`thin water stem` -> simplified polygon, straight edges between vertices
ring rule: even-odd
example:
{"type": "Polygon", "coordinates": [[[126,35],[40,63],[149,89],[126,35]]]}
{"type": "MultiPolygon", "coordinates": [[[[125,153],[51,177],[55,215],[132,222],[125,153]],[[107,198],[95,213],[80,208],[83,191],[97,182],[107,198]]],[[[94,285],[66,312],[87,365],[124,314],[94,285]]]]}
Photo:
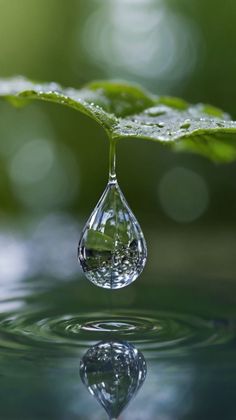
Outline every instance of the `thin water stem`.
{"type": "MultiPolygon", "coordinates": [[[[115,184],[117,183],[116,172],[116,140],[110,138],[109,159],[109,184],[115,184]]],[[[117,232],[116,231],[114,246],[115,247],[112,254],[112,263],[111,272],[110,285],[111,291],[113,288],[113,270],[115,254],[117,232]]],[[[116,200],[116,191],[114,191],[114,198],[113,196],[114,202],[113,202],[115,217],[115,223],[117,227],[117,221],[116,200]]],[[[113,306],[112,303],[112,296],[111,299],[111,307],[113,306]]]]}
{"type": "Polygon", "coordinates": [[[116,182],[116,140],[110,138],[109,158],[109,182],[113,182],[112,183],[116,182]]]}

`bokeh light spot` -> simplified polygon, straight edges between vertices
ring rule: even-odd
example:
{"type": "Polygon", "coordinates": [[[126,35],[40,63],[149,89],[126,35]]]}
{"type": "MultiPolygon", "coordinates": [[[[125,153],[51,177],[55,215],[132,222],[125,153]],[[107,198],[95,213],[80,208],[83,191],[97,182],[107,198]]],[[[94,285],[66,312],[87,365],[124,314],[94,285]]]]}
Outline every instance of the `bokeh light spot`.
{"type": "Polygon", "coordinates": [[[13,180],[16,184],[20,184],[24,185],[33,184],[38,181],[44,178],[47,174],[52,166],[54,159],[54,152],[52,143],[51,143],[45,139],[34,139],[29,142],[24,144],[14,156],[11,162],[10,167],[10,174],[13,180]]]}
{"type": "MultiPolygon", "coordinates": [[[[0,237],[0,283],[4,282],[5,283],[9,282],[13,282],[21,280],[28,274],[28,257],[27,246],[23,240],[10,233],[1,232],[0,237]]],[[[1,297],[2,297],[3,292],[2,290],[1,297]]]]}
{"type": "Polygon", "coordinates": [[[79,273],[79,265],[77,261],[77,248],[80,228],[78,223],[74,218],[74,217],[66,213],[51,213],[38,220],[33,230],[31,240],[31,248],[33,251],[31,255],[31,261],[34,268],[35,272],[63,280],[73,277],[79,273]]]}
{"type": "Polygon", "coordinates": [[[79,172],[77,160],[70,149],[65,145],[55,143],[52,145],[45,140],[44,142],[40,141],[33,141],[21,148],[14,157],[10,166],[10,173],[13,183],[13,187],[15,194],[21,203],[32,211],[47,211],[52,209],[69,205],[77,196],[79,184],[79,172]]]}
{"type": "MultiPolygon", "coordinates": [[[[101,68],[108,77],[121,77],[134,79],[153,88],[153,82],[162,82],[161,88],[174,85],[178,82],[183,81],[194,69],[201,56],[201,36],[195,24],[188,17],[173,12],[165,2],[151,0],[135,2],[131,0],[115,0],[111,2],[98,2],[94,12],[90,14],[83,28],[82,38],[84,53],[88,60],[94,65],[101,68]]],[[[81,40],[81,34],[79,30],[79,40],[81,40]]]]}
{"type": "Polygon", "coordinates": [[[165,213],[172,219],[178,222],[191,222],[199,218],[207,209],[209,201],[208,189],[205,181],[203,177],[191,170],[180,167],[175,167],[167,172],[161,179],[158,190],[160,202],[165,213]]]}

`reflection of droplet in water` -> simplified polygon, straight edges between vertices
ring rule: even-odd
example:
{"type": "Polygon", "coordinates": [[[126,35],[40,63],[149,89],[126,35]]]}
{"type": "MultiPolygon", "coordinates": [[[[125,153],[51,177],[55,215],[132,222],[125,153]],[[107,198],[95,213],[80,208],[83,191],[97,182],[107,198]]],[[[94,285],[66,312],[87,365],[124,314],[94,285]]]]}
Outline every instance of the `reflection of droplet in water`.
{"type": "Polygon", "coordinates": [[[129,285],[139,276],[143,269],[146,262],[147,253],[145,241],[142,231],[135,217],[129,208],[127,203],[116,180],[115,169],[115,145],[111,141],[110,164],[110,174],[108,184],[101,198],[90,217],[83,231],[79,246],[78,256],[84,272],[87,278],[92,282],[98,286],[111,289],[117,289],[129,285]]]}
{"type": "Polygon", "coordinates": [[[128,343],[111,341],[112,342],[102,342],[89,348],[87,352],[84,356],[81,362],[80,371],[81,378],[88,390],[98,401],[104,408],[110,418],[117,418],[144,383],[147,371],[146,364],[143,354],[132,345],[128,343]]]}

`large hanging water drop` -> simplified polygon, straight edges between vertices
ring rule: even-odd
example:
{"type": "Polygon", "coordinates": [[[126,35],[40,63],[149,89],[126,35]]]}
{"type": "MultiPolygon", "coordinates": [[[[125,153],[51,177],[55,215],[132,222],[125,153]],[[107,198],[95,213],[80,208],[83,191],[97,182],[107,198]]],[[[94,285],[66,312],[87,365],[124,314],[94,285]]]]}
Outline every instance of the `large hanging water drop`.
{"type": "Polygon", "coordinates": [[[109,181],[103,194],[87,222],[83,230],[79,244],[78,257],[86,277],[97,286],[109,289],[118,289],[126,286],[133,282],[140,274],[145,266],[147,255],[146,243],[141,229],[135,217],[129,207],[116,179],[115,164],[115,142],[111,140],[110,149],[109,181]]]}

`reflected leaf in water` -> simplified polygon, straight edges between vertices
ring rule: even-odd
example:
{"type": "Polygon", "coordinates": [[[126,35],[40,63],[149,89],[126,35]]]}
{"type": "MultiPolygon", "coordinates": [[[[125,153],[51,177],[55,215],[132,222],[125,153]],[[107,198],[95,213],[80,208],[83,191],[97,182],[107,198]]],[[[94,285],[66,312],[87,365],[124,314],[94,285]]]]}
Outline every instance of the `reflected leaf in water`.
{"type": "Polygon", "coordinates": [[[145,381],[147,369],[145,360],[143,354],[132,345],[126,342],[111,341],[107,342],[104,341],[90,347],[81,360],[80,371],[81,378],[88,390],[98,401],[104,408],[110,418],[117,418],[137,392],[145,381]]]}

